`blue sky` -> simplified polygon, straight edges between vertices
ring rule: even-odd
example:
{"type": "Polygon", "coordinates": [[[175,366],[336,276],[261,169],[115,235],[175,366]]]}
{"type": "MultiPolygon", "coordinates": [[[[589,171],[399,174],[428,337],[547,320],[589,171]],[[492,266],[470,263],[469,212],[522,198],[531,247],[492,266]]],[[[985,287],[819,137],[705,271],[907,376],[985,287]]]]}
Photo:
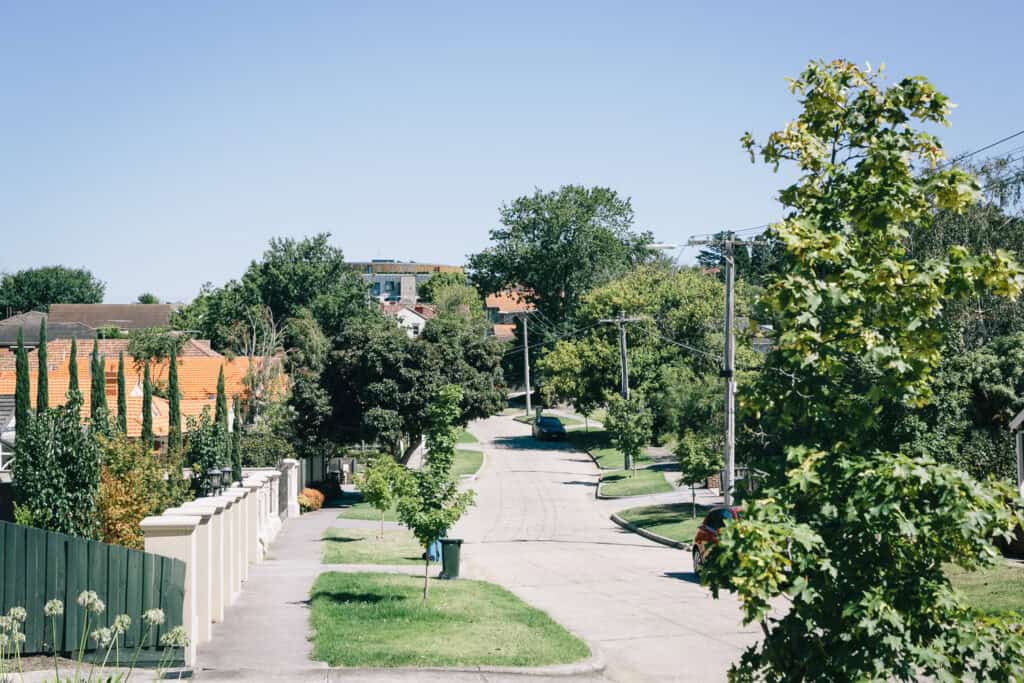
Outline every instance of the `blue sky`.
{"type": "Polygon", "coordinates": [[[814,57],[886,61],[890,77],[924,73],[960,105],[943,137],[951,153],[972,149],[1024,127],[1024,98],[1018,42],[1024,4],[1012,2],[710,3],[413,3],[355,2],[79,3],[0,1],[0,272],[53,263],[87,267],[107,283],[107,301],[128,301],[147,289],[168,300],[189,300],[204,280],[218,284],[241,273],[271,237],[328,231],[350,259],[385,257],[456,263],[485,246],[501,202],[568,183],[607,185],[632,198],[638,226],[671,243],[724,227],[758,225],[779,216],[774,194],[784,179],[749,163],[736,141],[748,129],[761,136],[783,125],[796,111],[783,81],[814,57]]]}

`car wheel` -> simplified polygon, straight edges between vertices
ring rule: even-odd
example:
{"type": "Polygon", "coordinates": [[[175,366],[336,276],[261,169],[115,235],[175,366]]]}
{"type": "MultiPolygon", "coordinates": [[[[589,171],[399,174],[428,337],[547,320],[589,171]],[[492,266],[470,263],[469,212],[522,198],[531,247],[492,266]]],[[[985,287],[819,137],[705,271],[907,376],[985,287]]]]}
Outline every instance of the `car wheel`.
{"type": "Polygon", "coordinates": [[[703,562],[701,554],[699,548],[694,547],[692,551],[693,564],[694,572],[698,577],[700,574],[703,562]]]}

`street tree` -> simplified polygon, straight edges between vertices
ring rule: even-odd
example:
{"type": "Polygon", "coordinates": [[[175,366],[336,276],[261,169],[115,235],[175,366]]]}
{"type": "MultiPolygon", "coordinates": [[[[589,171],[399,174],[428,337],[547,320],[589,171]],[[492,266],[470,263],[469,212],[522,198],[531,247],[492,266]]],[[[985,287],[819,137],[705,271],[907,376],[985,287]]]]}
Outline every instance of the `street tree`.
{"type": "Polygon", "coordinates": [[[644,447],[652,441],[652,416],[646,405],[643,395],[634,391],[628,399],[614,394],[608,402],[608,412],[605,424],[612,445],[624,455],[624,468],[631,472],[635,469],[635,464],[641,454],[644,447]]]}
{"type": "Polygon", "coordinates": [[[633,232],[633,211],[630,200],[622,198],[609,188],[568,185],[551,192],[536,191],[533,195],[520,197],[499,208],[501,227],[490,231],[492,246],[470,257],[468,264],[472,282],[484,293],[494,293],[510,287],[521,286],[527,300],[551,321],[571,321],[582,298],[588,291],[628,271],[632,266],[651,259],[655,253],[650,248],[651,234],[633,232]]]}
{"type": "Polygon", "coordinates": [[[412,493],[411,486],[412,481],[408,469],[394,460],[390,455],[380,454],[370,463],[357,478],[357,485],[364,501],[380,512],[380,531],[379,538],[383,539],[385,516],[386,512],[392,509],[402,497],[412,493]]]}
{"type": "Polygon", "coordinates": [[[88,270],[68,268],[61,266],[51,266],[21,270],[16,273],[3,275],[0,281],[0,311],[26,312],[34,310],[47,312],[51,304],[64,303],[74,303],[89,304],[102,302],[105,289],[105,285],[88,270]]]}
{"type": "Polygon", "coordinates": [[[1024,634],[1011,622],[977,617],[950,584],[944,569],[950,563],[971,570],[998,561],[993,539],[1009,539],[1024,517],[1014,506],[1016,495],[1004,484],[982,484],[950,465],[890,448],[889,419],[900,406],[925,406],[932,397],[931,373],[941,360],[944,304],[979,291],[1015,298],[1024,286],[1024,273],[1007,253],[997,250],[974,253],[959,245],[928,261],[909,257],[904,246],[909,224],[926,225],[937,209],[960,210],[979,195],[975,178],[955,166],[937,167],[944,155],[938,139],[914,125],[946,124],[952,104],[923,77],[908,77],[889,84],[871,70],[838,60],[812,63],[789,86],[802,105],[796,120],[758,146],[750,134],[743,136],[744,147],[773,167],[791,161],[800,169],[798,179],[779,193],[787,218],[770,229],[783,246],[784,268],[768,284],[762,303],[777,320],[777,343],[747,405],[768,435],[781,447],[785,459],[769,464],[768,483],[746,506],[742,518],[724,527],[702,575],[716,595],[725,590],[737,593],[747,622],[760,622],[765,640],[748,648],[730,674],[736,680],[1010,680],[1024,677],[1024,634]],[[791,601],[781,614],[773,610],[773,602],[786,595],[791,601]]]}
{"type": "MultiPolygon", "coordinates": [[[[401,522],[411,530],[425,550],[451,528],[472,504],[475,496],[474,491],[460,491],[456,480],[452,473],[460,415],[459,406],[462,391],[455,385],[447,385],[439,390],[430,404],[426,434],[426,455],[424,465],[411,474],[412,482],[409,492],[398,501],[398,511],[401,522]]],[[[429,559],[425,552],[423,599],[427,600],[429,559]]]]}
{"type": "Polygon", "coordinates": [[[694,430],[687,430],[682,434],[675,448],[675,452],[680,468],[680,483],[689,486],[691,490],[691,517],[696,518],[696,486],[720,471],[722,464],[722,453],[715,440],[708,435],[694,430]]]}

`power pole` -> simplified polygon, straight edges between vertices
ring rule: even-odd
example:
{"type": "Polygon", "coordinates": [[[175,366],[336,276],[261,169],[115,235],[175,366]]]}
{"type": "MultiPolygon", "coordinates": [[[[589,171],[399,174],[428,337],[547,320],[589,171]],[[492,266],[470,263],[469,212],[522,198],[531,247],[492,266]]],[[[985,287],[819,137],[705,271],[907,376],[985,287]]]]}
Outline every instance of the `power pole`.
{"type": "Polygon", "coordinates": [[[528,314],[524,313],[521,317],[523,324],[524,363],[524,381],[526,396],[526,413],[528,417],[532,414],[531,399],[530,370],[529,346],[528,335],[528,314]]]}
{"type": "MultiPolygon", "coordinates": [[[[603,319],[599,320],[600,323],[609,324],[616,324],[619,329],[620,363],[621,387],[620,389],[623,399],[629,400],[629,383],[628,368],[627,345],[626,324],[633,322],[638,322],[646,319],[641,317],[631,318],[627,318],[622,310],[620,311],[617,318],[603,319]]],[[[627,470],[632,470],[632,462],[628,453],[625,457],[624,468],[627,470]]]]}
{"type": "Polygon", "coordinates": [[[690,239],[687,246],[718,246],[722,248],[725,280],[724,351],[723,365],[719,375],[725,380],[725,395],[724,399],[725,423],[724,467],[721,479],[721,488],[725,505],[732,505],[735,480],[735,395],[736,391],[735,372],[734,292],[735,288],[735,265],[733,249],[735,245],[744,247],[759,244],[757,241],[746,241],[728,237],[724,239],[696,240],[690,239]]]}

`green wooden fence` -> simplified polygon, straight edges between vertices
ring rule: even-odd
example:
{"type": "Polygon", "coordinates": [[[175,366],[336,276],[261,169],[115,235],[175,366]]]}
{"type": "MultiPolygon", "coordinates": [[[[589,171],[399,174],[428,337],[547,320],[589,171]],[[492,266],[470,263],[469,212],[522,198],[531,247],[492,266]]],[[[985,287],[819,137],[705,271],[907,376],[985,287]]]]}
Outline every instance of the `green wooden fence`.
{"type": "MultiPolygon", "coordinates": [[[[76,653],[80,642],[84,611],[77,603],[77,596],[84,590],[94,590],[107,605],[101,615],[90,615],[89,630],[111,625],[118,614],[127,614],[133,622],[121,645],[132,650],[139,644],[145,629],[141,618],[146,609],[159,608],[165,612],[165,624],[152,628],[142,659],[149,661],[159,656],[159,636],[182,623],[185,563],[179,560],[117,546],[0,521],[0,609],[5,615],[11,606],[26,607],[24,655],[52,653],[53,630],[49,620],[43,613],[44,603],[55,598],[64,602],[64,615],[57,617],[57,651],[66,654],[76,653]]],[[[87,650],[95,644],[87,637],[87,650]]]]}

